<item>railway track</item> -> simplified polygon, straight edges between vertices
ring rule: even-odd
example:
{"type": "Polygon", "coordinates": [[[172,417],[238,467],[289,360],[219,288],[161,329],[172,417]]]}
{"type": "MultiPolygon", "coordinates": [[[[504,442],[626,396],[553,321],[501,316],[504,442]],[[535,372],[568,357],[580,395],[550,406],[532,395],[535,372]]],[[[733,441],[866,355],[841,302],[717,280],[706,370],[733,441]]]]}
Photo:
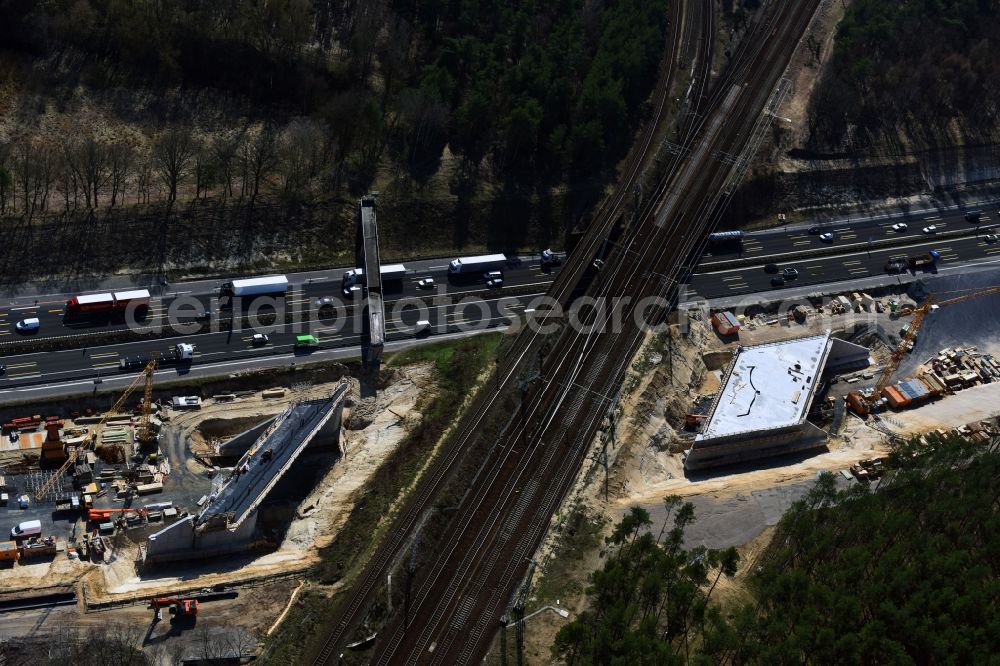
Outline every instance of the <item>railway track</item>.
{"type": "MultiPolygon", "coordinates": [[[[387,536],[367,562],[344,605],[340,608],[312,661],[316,664],[329,663],[337,650],[344,645],[367,611],[376,592],[395,562],[399,559],[421,518],[457,466],[470,440],[477,432],[485,415],[489,415],[516,386],[521,367],[538,342],[537,336],[521,335],[505,356],[504,368],[498,366],[497,371],[502,375],[496,391],[492,393],[481,391],[459,424],[458,433],[417,485],[413,497],[395,518],[387,536]]],[[[632,189],[650,153],[655,151],[654,139],[662,121],[666,117],[670,91],[673,87],[676,73],[673,64],[680,56],[681,41],[676,32],[680,21],[678,8],[684,8],[685,3],[674,3],[668,44],[672,47],[662,60],[660,80],[654,93],[655,108],[636,146],[623,166],[624,177],[612,197],[606,200],[595,214],[591,229],[566,263],[549,292],[561,301],[567,297],[586,269],[632,194],[632,189]]]]}
{"type": "MultiPolygon", "coordinates": [[[[608,393],[620,384],[644,333],[640,326],[620,331],[577,334],[564,330],[554,350],[555,366],[546,370],[546,378],[525,418],[509,422],[483,477],[454,517],[442,554],[417,591],[411,624],[398,621],[389,625],[376,645],[372,663],[470,663],[482,658],[528,556],[539,543],[552,512],[564,495],[602,417],[614,400],[608,393]]],[[[727,119],[755,118],[761,111],[815,9],[815,0],[770,9],[767,20],[757,27],[755,48],[748,49],[713,97],[713,113],[700,123],[697,144],[689,143],[687,168],[670,173],[661,187],[658,203],[618,247],[609,270],[602,272],[591,292],[606,297],[671,293],[678,264],[696,250],[715,216],[735,164],[719,158],[719,152],[740,154],[750,143],[758,124],[747,126],[727,119]]],[[[589,323],[606,324],[609,313],[592,312],[589,323]]]]}
{"type": "MultiPolygon", "coordinates": [[[[436,663],[468,663],[483,652],[516,579],[523,572],[526,556],[532,552],[579,465],[589,437],[613,400],[599,390],[582,388],[589,384],[606,390],[620,383],[629,359],[641,340],[641,330],[605,335],[561,335],[553,354],[557,358],[525,419],[509,419],[501,439],[508,444],[494,447],[481,471],[482,481],[463,502],[438,561],[419,589],[414,604],[421,629],[418,633],[399,622],[387,628],[388,638],[380,640],[372,663],[416,662],[423,656],[436,663]],[[466,623],[475,615],[475,624],[467,632],[466,623]],[[554,431],[557,439],[551,440],[543,435],[554,431]],[[457,647],[453,639],[463,636],[457,647]]],[[[636,266],[654,265],[659,270],[673,270],[678,260],[693,252],[703,233],[682,233],[686,215],[680,213],[680,203],[694,200],[695,219],[710,221],[717,198],[706,196],[706,186],[693,193],[673,197],[673,203],[643,212],[642,221],[616,250],[612,269],[601,272],[595,292],[604,295],[669,292],[673,285],[659,271],[635,270],[636,266]],[[656,237],[680,235],[680,244],[655,244],[656,237]],[[630,261],[630,252],[641,259],[630,261]]],[[[690,188],[678,166],[688,161],[695,138],[708,145],[739,143],[741,127],[734,133],[720,119],[706,126],[706,118],[691,114],[686,122],[692,129],[657,192],[668,192],[670,187],[690,188]]],[[[622,206],[629,188],[622,188],[582,246],[585,251],[575,253],[576,266],[567,266],[553,292],[562,297],[575,285],[622,206]]],[[[329,637],[317,663],[329,657],[362,607],[394,557],[387,557],[369,568],[378,570],[366,592],[363,587],[329,637]]],[[[744,114],[759,106],[758,95],[740,95],[738,87],[718,86],[708,106],[721,106],[720,116],[744,114]]],[[[507,387],[534,341],[533,337],[515,348],[515,363],[504,373],[502,386],[507,387]]],[[[774,11],[769,27],[777,37],[777,26],[794,10],[774,11]]],[[[465,442],[483,417],[470,419],[458,441],[465,442]]],[[[711,184],[722,171],[713,153],[708,165],[711,184]]],[[[777,54],[791,51],[771,48],[766,61],[788,62],[777,54]]],[[[714,13],[704,3],[700,20],[710,26],[714,13]]],[[[711,40],[703,40],[708,56],[701,58],[705,72],[710,65],[711,40]]],[[[642,161],[632,161],[626,184],[633,179],[642,161]]],[[[708,75],[694,89],[696,99],[702,97],[708,75]]],[[[422,494],[411,507],[418,515],[426,500],[422,494]]],[[[723,80],[728,82],[742,76],[737,66],[723,80]]],[[[749,79],[739,84],[745,88],[762,82],[749,79]]],[[[736,61],[747,66],[754,58],[746,56],[736,61]]],[[[695,160],[695,167],[705,166],[705,155],[695,160]]],[[[797,16],[807,19],[811,14],[800,9],[797,16]]],[[[502,391],[486,401],[492,405],[502,391]]],[[[646,150],[653,134],[646,134],[646,150]]],[[[396,542],[406,538],[396,531],[396,542]]]]}

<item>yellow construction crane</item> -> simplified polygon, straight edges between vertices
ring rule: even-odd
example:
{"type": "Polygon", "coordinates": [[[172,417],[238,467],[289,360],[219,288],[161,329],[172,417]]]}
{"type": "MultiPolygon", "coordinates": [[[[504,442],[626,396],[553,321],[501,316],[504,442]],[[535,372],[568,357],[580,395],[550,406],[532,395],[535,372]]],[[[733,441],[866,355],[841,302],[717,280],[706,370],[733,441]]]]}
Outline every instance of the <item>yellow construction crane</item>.
{"type": "MultiPolygon", "coordinates": [[[[144,421],[148,430],[148,410],[151,397],[152,378],[156,365],[155,356],[133,380],[114,404],[94,427],[88,446],[93,446],[96,442],[100,430],[109,419],[120,411],[125,402],[139,384],[142,379],[146,379],[146,394],[143,405],[144,421]]],[[[75,447],[69,454],[66,461],[62,465],[35,494],[36,501],[41,501],[74,463],[78,457],[81,450],[89,447],[75,447]]]]}
{"type": "Polygon", "coordinates": [[[935,294],[930,294],[922,305],[915,309],[913,318],[906,328],[897,347],[870,392],[851,391],[847,396],[847,404],[856,414],[865,415],[871,412],[872,404],[877,401],[904,357],[909,350],[928,313],[935,307],[942,307],[990,295],[1000,294],[1000,285],[983,289],[969,289],[943,293],[963,293],[963,295],[938,301],[935,294]]]}
{"type": "Polygon", "coordinates": [[[158,355],[154,354],[144,370],[145,382],[144,395],[141,410],[140,423],[136,433],[136,438],[139,442],[146,443],[153,441],[155,437],[150,428],[150,422],[152,402],[153,379],[157,363],[158,355]]]}

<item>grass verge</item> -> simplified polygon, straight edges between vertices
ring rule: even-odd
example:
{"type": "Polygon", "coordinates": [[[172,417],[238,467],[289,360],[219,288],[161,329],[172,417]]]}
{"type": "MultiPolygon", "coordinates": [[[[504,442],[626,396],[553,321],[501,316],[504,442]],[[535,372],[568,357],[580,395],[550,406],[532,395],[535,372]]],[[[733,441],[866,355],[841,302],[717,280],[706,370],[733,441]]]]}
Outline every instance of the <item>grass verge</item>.
{"type": "Polygon", "coordinates": [[[589,558],[603,545],[603,532],[605,524],[598,515],[591,515],[582,504],[576,504],[570,510],[569,514],[559,528],[561,532],[552,553],[553,557],[548,558],[539,573],[533,593],[539,607],[583,593],[587,583],[586,573],[591,567],[588,563],[589,558]]]}

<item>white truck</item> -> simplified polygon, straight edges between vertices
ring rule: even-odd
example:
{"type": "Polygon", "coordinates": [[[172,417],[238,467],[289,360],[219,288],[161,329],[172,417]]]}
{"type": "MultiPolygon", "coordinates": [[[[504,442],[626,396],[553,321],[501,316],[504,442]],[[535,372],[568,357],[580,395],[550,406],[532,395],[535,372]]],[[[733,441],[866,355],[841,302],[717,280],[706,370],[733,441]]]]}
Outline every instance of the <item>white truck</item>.
{"type": "Polygon", "coordinates": [[[224,283],[220,286],[220,295],[239,297],[269,295],[283,295],[287,292],[289,284],[287,277],[283,275],[273,275],[253,278],[239,279],[224,283]]]}
{"type": "MultiPolygon", "coordinates": [[[[388,264],[380,266],[380,274],[382,282],[402,280],[406,276],[407,270],[404,264],[388,264]]],[[[350,295],[352,287],[360,286],[364,276],[364,268],[355,268],[345,272],[342,281],[342,289],[346,297],[350,295]]]]}
{"type": "Polygon", "coordinates": [[[469,257],[463,257],[452,260],[449,265],[449,273],[454,275],[465,274],[480,274],[502,268],[507,264],[507,257],[503,254],[492,254],[469,257]]]}
{"type": "MultiPolygon", "coordinates": [[[[178,343],[170,348],[166,353],[158,353],[158,357],[157,361],[159,366],[168,366],[189,364],[193,362],[195,346],[188,343],[178,343]]],[[[141,354],[134,357],[127,357],[119,360],[119,371],[127,371],[145,367],[152,358],[152,354],[141,354]]]]}

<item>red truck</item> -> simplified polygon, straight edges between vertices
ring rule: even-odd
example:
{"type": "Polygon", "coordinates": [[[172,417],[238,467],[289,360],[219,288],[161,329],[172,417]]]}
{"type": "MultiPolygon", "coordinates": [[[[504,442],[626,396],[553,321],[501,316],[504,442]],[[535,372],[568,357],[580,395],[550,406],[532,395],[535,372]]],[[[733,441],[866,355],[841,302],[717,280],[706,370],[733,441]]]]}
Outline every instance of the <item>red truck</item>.
{"type": "Polygon", "coordinates": [[[118,311],[125,311],[133,302],[137,308],[148,307],[150,302],[150,292],[145,289],[127,291],[76,296],[69,300],[66,305],[67,313],[75,314],[96,313],[118,311]]]}

